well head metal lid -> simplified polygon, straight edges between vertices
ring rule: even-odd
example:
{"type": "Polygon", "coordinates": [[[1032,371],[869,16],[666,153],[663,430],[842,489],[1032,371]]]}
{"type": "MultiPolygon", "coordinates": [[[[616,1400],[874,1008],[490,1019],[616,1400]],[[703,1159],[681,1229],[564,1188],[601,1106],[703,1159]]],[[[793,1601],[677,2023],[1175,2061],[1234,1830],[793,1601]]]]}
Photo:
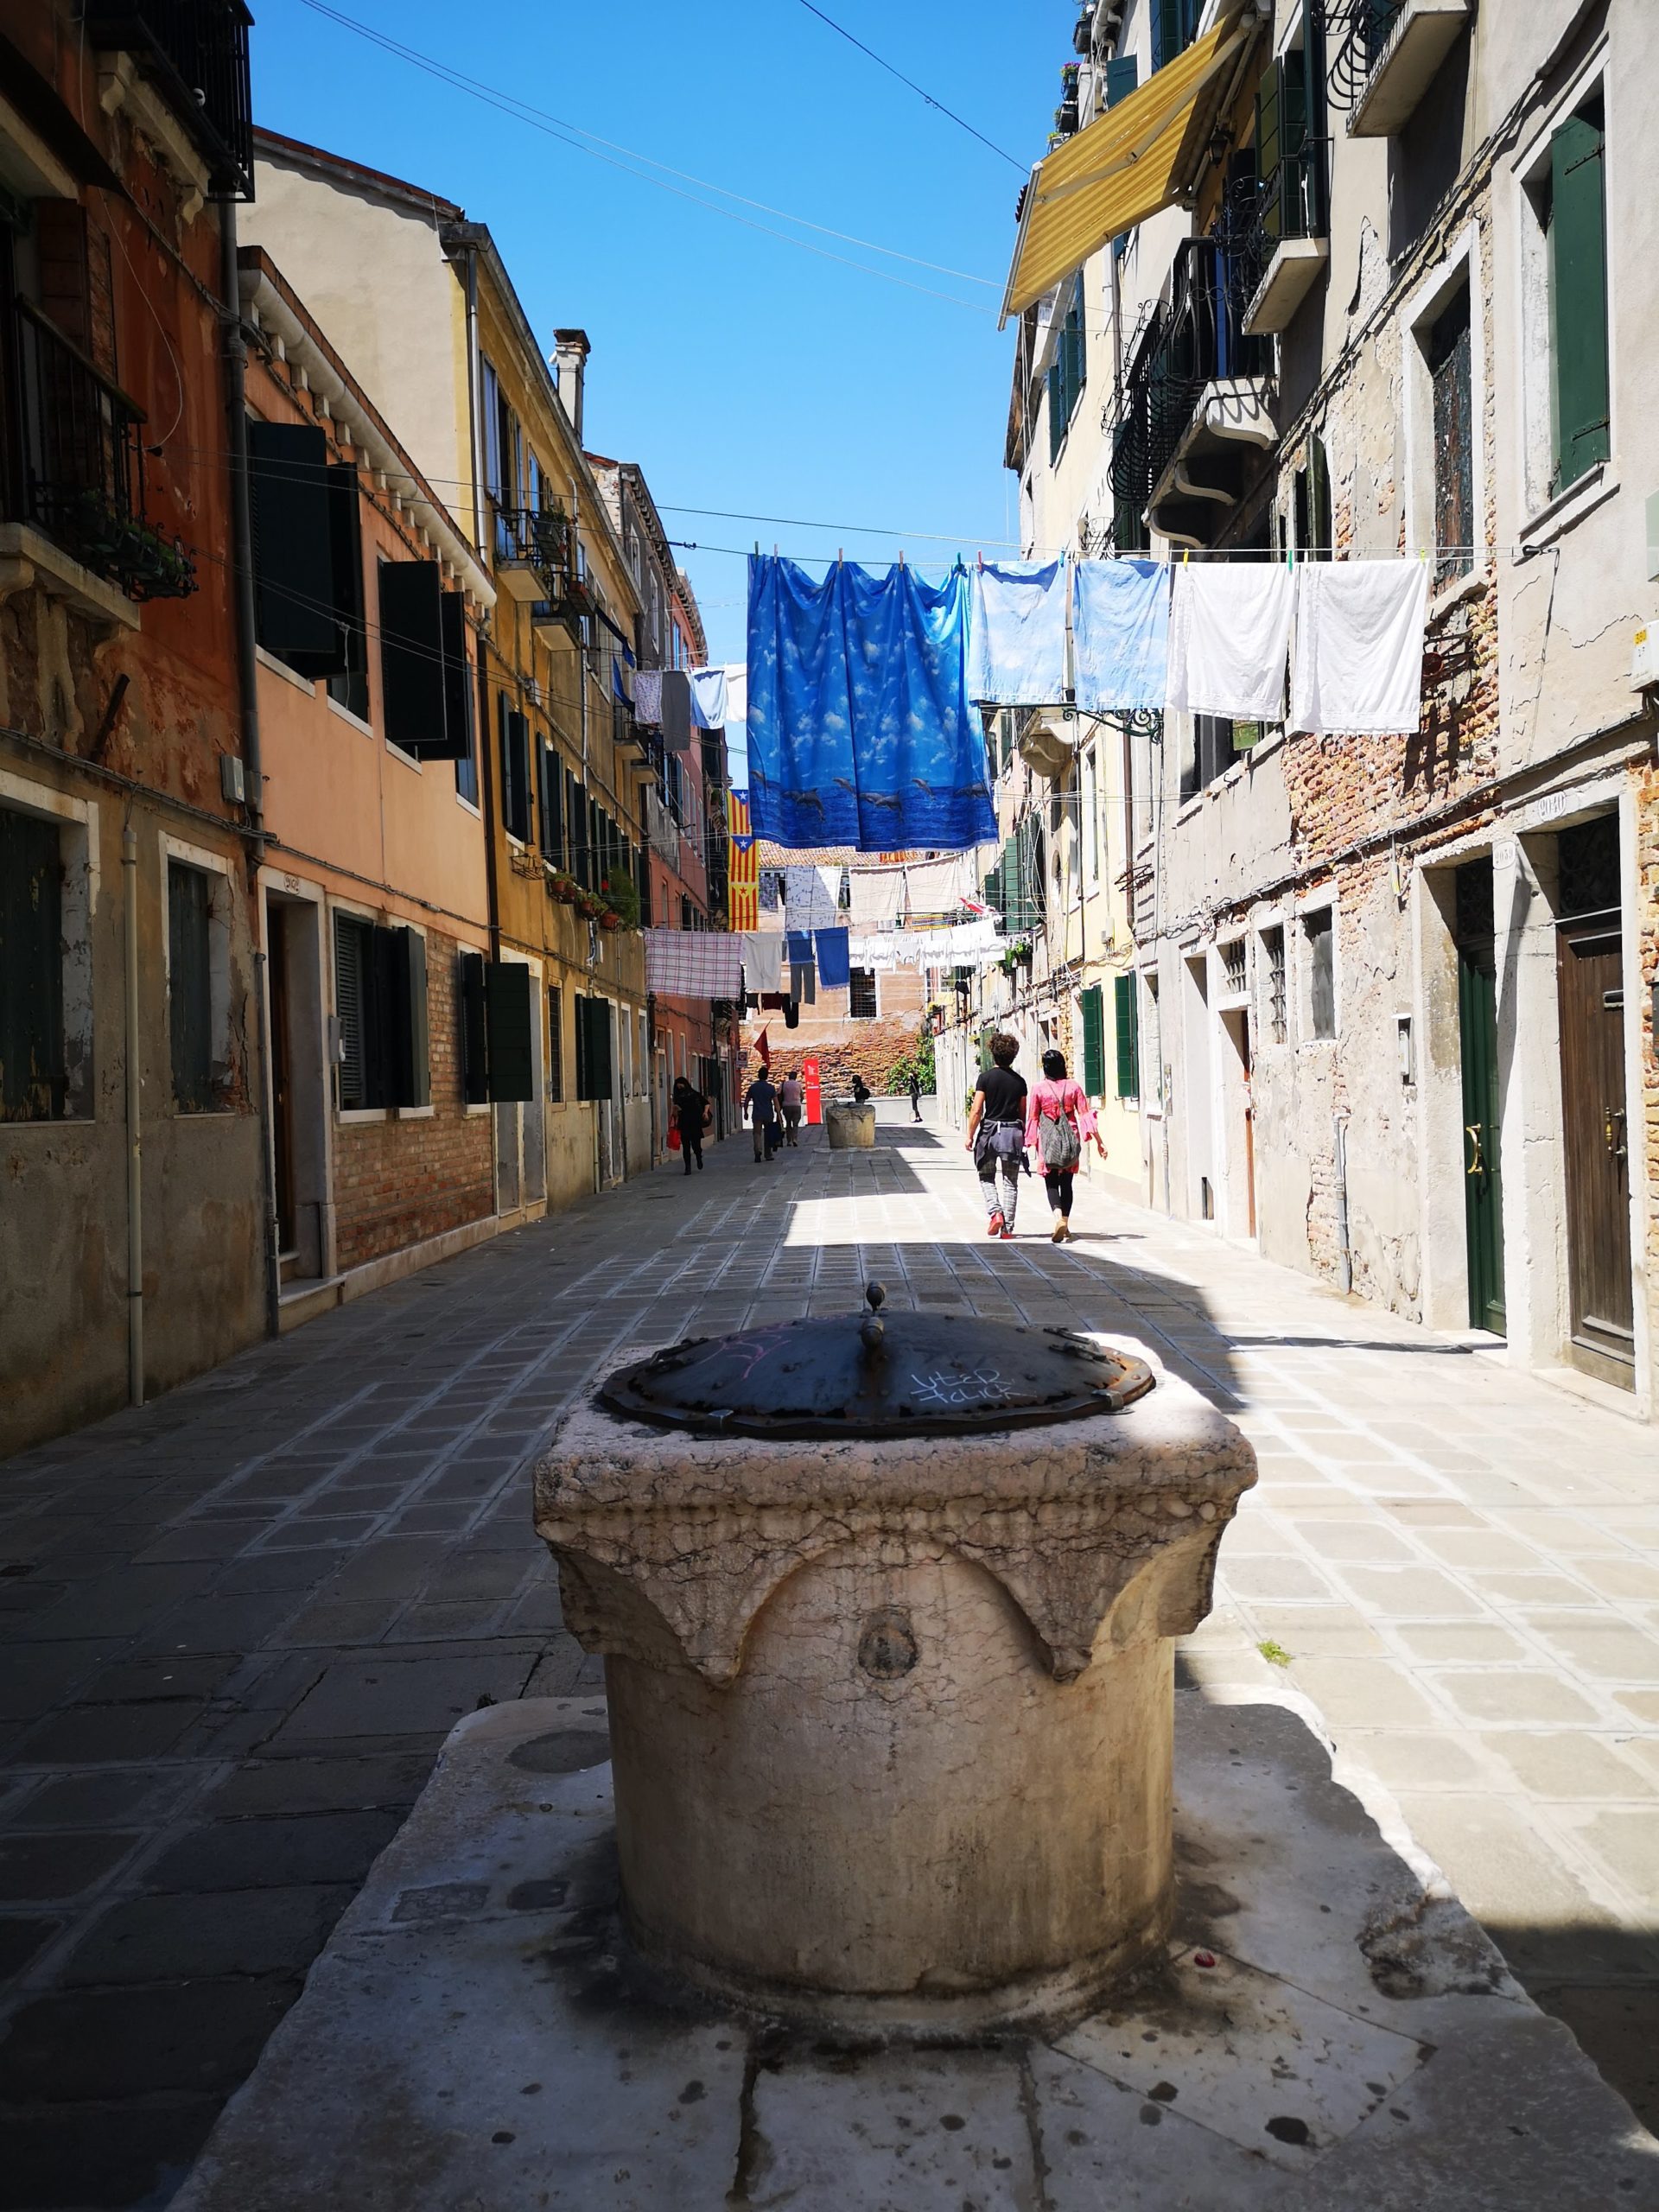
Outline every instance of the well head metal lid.
{"type": "Polygon", "coordinates": [[[600,1393],[601,1402],[615,1414],[686,1431],[793,1439],[909,1437],[1000,1430],[1117,1412],[1154,1387],[1155,1377],[1145,1362],[1069,1330],[1030,1328],[968,1317],[916,1313],[880,1313],[886,1294],[872,1283],[867,1314],[779,1323],[716,1339],[689,1339],[611,1376],[600,1393]]]}

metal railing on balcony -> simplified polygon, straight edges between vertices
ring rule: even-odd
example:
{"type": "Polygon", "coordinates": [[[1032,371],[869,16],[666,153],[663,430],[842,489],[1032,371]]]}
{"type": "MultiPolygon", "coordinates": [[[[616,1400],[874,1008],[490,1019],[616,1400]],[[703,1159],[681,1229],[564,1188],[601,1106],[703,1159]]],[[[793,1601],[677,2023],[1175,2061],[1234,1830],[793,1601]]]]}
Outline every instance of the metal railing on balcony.
{"type": "Polygon", "coordinates": [[[143,412],[28,303],[18,302],[15,319],[17,416],[16,426],[22,516],[87,568],[138,599],[186,596],[196,588],[194,564],[181,544],[163,536],[144,516],[144,454],[139,434],[143,412]]]}
{"type": "Polygon", "coordinates": [[[1341,109],[1352,109],[1374,68],[1384,52],[1395,23],[1404,10],[1405,0],[1325,0],[1321,18],[1329,55],[1327,75],[1332,103],[1341,109]]]}
{"type": "Polygon", "coordinates": [[[1149,320],[1126,375],[1122,406],[1114,432],[1111,476],[1118,530],[1130,530],[1149,500],[1187,429],[1202,392],[1213,382],[1267,375],[1272,365],[1272,340],[1245,335],[1243,322],[1264,266],[1259,243],[1230,234],[1226,241],[1212,237],[1182,241],[1173,264],[1170,298],[1149,320]]]}
{"type": "Polygon", "coordinates": [[[556,605],[565,598],[569,581],[570,537],[568,517],[560,506],[532,509],[495,507],[494,565],[528,570],[540,588],[538,597],[556,605]]]}
{"type": "Polygon", "coordinates": [[[251,16],[243,0],[87,0],[84,23],[87,38],[99,49],[128,51],[140,59],[204,156],[213,190],[246,200],[253,196],[252,124],[249,46],[251,16]]]}
{"type": "Polygon", "coordinates": [[[1310,138],[1295,152],[1283,157],[1270,175],[1255,187],[1251,236],[1236,241],[1247,252],[1254,252],[1264,264],[1276,245],[1284,240],[1327,238],[1329,234],[1329,142],[1323,138],[1310,138]]]}

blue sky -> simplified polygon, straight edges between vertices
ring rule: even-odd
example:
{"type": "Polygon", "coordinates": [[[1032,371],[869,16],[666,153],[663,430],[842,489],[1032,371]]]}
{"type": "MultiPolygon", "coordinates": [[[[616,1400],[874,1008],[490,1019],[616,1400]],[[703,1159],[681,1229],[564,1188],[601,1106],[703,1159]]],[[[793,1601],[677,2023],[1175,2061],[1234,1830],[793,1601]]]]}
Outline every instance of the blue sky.
{"type": "MultiPolygon", "coordinates": [[[[341,12],[475,79],[655,160],[812,221],[995,283],[969,283],[788,225],[753,207],[735,212],[862,264],[855,269],[735,222],[569,147],[378,48],[296,0],[255,0],[254,98],[260,122],[433,188],[490,225],[538,334],[579,324],[592,340],[585,442],[643,466],[671,537],[746,550],[756,539],[810,563],[845,556],[881,567],[898,555],[931,569],[1018,533],[1013,480],[1001,466],[1014,332],[995,329],[1020,175],[868,60],[796,0],[635,0],[628,6],[508,0],[466,10],[429,0],[339,0],[341,12]],[[673,509],[702,507],[829,522],[829,530],[698,517],[673,509]],[[906,536],[865,535],[850,524],[889,526],[906,536]]],[[[1044,149],[1075,10],[1064,0],[955,0],[951,7],[824,0],[825,10],[1024,163],[1044,149]]],[[[742,658],[744,562],[702,550],[685,554],[717,660],[742,658]]]]}

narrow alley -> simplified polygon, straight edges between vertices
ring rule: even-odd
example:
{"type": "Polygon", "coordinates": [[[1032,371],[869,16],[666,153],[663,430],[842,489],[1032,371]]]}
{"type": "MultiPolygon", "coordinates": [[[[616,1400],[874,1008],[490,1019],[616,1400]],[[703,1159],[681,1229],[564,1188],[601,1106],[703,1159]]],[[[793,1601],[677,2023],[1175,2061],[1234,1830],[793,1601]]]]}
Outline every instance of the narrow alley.
{"type": "Polygon", "coordinates": [[[1296,1695],[1394,1840],[1408,1833],[1649,2125],[1659,2114],[1653,2045],[1659,1949],[1649,1933],[1659,1897],[1659,1475],[1648,1433],[1459,1343],[1381,1316],[1195,1230],[1084,1191],[1073,1247],[1051,1246],[1037,1198],[1014,1246],[986,1244],[976,1189],[958,1141],[892,1101],[874,1154],[825,1150],[821,1132],[762,1168],[741,1141],[712,1147],[701,1179],[668,1168],[340,1309],[150,1405],[36,1449],[10,1465],[4,1541],[4,1943],[11,2003],[0,2066],[7,2206],[164,2201],[297,1990],[329,1930],[413,1801],[449,1727],[479,1704],[598,1686],[600,1671],[562,1630],[556,1577],[530,1529],[527,1468],[564,1404],[615,1354],[779,1313],[843,1312],[875,1278],[893,1302],[1134,1338],[1242,1421],[1260,1453],[1260,1482],[1224,1543],[1217,1609],[1183,1655],[1188,1680],[1216,1697],[1296,1695]]]}

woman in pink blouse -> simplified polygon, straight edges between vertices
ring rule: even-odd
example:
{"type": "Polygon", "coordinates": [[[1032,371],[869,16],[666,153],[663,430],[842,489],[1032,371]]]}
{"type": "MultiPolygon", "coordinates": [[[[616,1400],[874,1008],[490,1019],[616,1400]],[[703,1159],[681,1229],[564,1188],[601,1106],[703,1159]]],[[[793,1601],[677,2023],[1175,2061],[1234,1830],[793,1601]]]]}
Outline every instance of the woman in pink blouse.
{"type": "Polygon", "coordinates": [[[1073,1198],[1074,1176],[1084,1142],[1092,1137],[1103,1160],[1107,1153],[1087,1097],[1080,1085],[1067,1077],[1065,1058],[1058,1050],[1050,1049],[1042,1057],[1043,1078],[1034,1086],[1028,1098],[1025,1140],[1027,1150],[1037,1152],[1049,1202],[1057,1217],[1051,1240],[1058,1244],[1070,1239],[1069,1218],[1073,1198]]]}

